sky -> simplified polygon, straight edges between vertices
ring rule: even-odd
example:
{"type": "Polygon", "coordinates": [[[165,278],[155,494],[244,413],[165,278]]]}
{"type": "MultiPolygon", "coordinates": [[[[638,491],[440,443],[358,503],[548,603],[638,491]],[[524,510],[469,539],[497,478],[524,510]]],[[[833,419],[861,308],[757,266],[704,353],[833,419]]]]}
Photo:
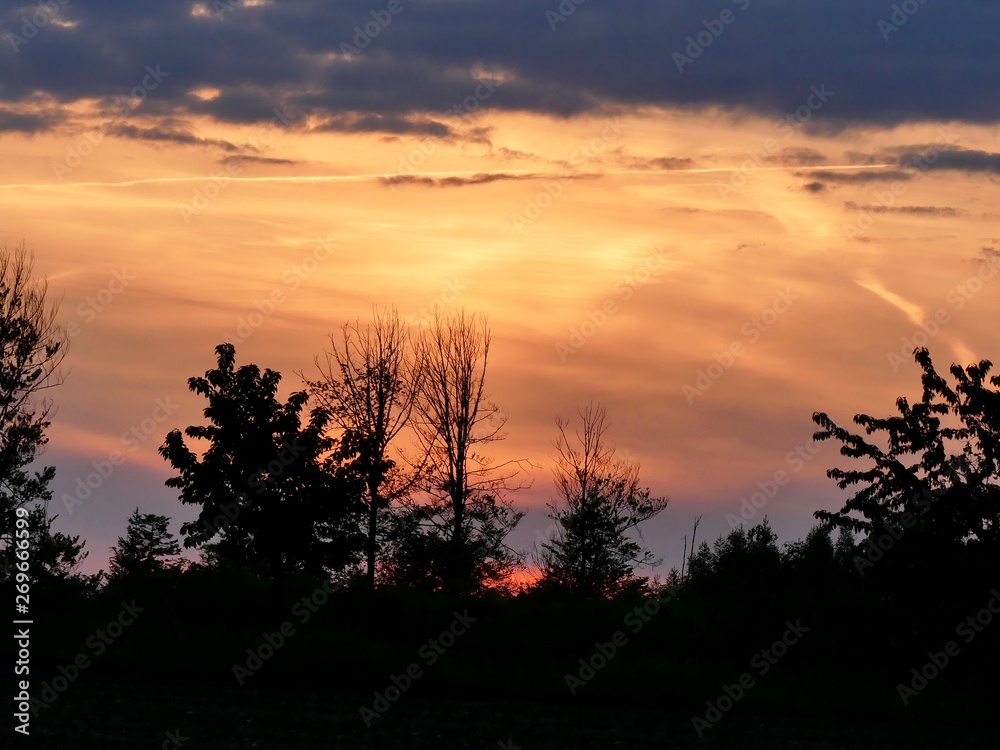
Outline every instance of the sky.
{"type": "Polygon", "coordinates": [[[925,344],[940,367],[998,357],[1000,100],[989,92],[1000,71],[992,37],[1000,7],[970,0],[888,3],[865,0],[668,2],[405,0],[343,2],[256,0],[89,2],[52,0],[0,10],[0,245],[32,248],[72,340],[43,461],[57,467],[52,506],[56,529],[86,538],[90,573],[101,567],[133,508],[172,516],[174,530],[197,513],[163,485],[172,472],[156,451],[168,431],[201,422],[204,404],[185,384],[212,367],[217,343],[234,342],[238,361],[281,371],[285,395],[302,387],[333,330],[391,304],[411,323],[463,308],[488,314],[493,339],[487,391],[509,416],[506,440],[493,446],[498,460],[525,458],[536,466],[514,502],[530,511],[511,541],[525,548],[547,533],[556,419],[594,400],[607,406],[613,441],[669,507],[645,527],[645,540],[668,568],[679,564],[696,516],[700,541],[767,517],[784,543],[805,535],[817,509],[838,509],[847,497],[824,472],[847,464],[832,443],[813,444],[811,414],[822,410],[846,425],[857,412],[889,415],[898,396],[919,397],[919,370],[909,352],[925,344]]]}

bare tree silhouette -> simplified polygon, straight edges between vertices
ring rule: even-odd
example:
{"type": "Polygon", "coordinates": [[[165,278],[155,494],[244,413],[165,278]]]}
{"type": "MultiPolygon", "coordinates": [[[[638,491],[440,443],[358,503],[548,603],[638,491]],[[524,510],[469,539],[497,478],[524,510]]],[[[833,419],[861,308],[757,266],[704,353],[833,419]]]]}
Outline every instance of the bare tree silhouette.
{"type": "Polygon", "coordinates": [[[559,502],[550,506],[558,531],[556,538],[543,543],[540,558],[544,582],[556,584],[579,592],[606,596],[613,595],[634,580],[634,568],[639,565],[656,565],[659,559],[629,536],[629,532],[664,509],[669,501],[666,497],[651,497],[648,489],[639,488],[639,464],[620,457],[606,438],[608,427],[605,407],[592,403],[578,411],[582,424],[571,436],[568,432],[569,421],[560,417],[556,420],[559,436],[554,443],[557,452],[554,473],[559,502]]]}
{"type": "Polygon", "coordinates": [[[506,492],[527,486],[527,482],[516,481],[527,461],[516,460],[497,463],[482,451],[488,445],[503,439],[507,416],[484,393],[490,346],[490,331],[484,316],[462,312],[446,317],[439,313],[418,340],[418,359],[423,369],[420,392],[415,404],[413,426],[428,459],[419,484],[427,503],[410,502],[408,515],[398,527],[397,539],[410,539],[399,548],[403,550],[423,533],[424,559],[437,557],[437,563],[430,566],[434,585],[453,590],[465,590],[502,578],[518,558],[503,540],[523,516],[504,496],[506,492]]]}
{"type": "Polygon", "coordinates": [[[371,322],[362,326],[358,319],[343,326],[339,337],[330,334],[331,349],[315,362],[321,378],[306,382],[322,408],[329,414],[332,424],[340,428],[341,454],[354,456],[354,469],[359,473],[365,489],[362,498],[366,529],[365,551],[367,580],[373,588],[376,580],[376,563],[379,552],[380,514],[413,486],[423,465],[404,469],[389,456],[389,446],[408,424],[420,390],[422,367],[408,330],[395,308],[383,311],[375,308],[371,322]]]}

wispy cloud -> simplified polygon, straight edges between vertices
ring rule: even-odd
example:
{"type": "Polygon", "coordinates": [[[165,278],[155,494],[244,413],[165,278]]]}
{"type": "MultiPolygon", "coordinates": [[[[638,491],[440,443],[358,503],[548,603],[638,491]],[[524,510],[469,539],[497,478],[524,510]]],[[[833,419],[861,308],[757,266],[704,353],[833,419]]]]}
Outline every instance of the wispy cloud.
{"type": "Polygon", "coordinates": [[[445,177],[432,177],[425,175],[396,175],[379,177],[379,182],[386,186],[409,185],[418,185],[437,188],[458,187],[481,185],[502,181],[521,181],[545,179],[570,180],[598,178],[599,174],[585,173],[568,173],[508,172],[496,172],[494,173],[476,173],[469,176],[456,175],[445,177]]]}
{"type": "Polygon", "coordinates": [[[923,216],[943,216],[954,217],[964,214],[964,210],[952,207],[918,206],[893,206],[858,204],[852,201],[848,201],[843,204],[846,211],[858,211],[868,213],[891,214],[901,214],[923,216]]]}
{"type": "Polygon", "coordinates": [[[224,139],[202,138],[185,129],[162,125],[150,127],[142,127],[125,123],[116,123],[105,127],[105,131],[108,135],[142,141],[161,142],[180,145],[209,146],[216,147],[228,152],[235,152],[239,150],[238,146],[224,139]]]}
{"type": "MultiPolygon", "coordinates": [[[[226,177],[228,181],[250,183],[329,183],[376,182],[387,185],[396,184],[417,184],[435,187],[455,187],[484,184],[505,180],[568,179],[593,179],[601,175],[586,173],[574,173],[504,172],[494,173],[463,171],[450,172],[429,172],[416,175],[401,175],[387,176],[383,173],[324,175],[286,175],[245,177],[241,176],[226,177]]],[[[58,191],[91,188],[127,188],[145,185],[168,184],[205,183],[205,175],[172,177],[155,177],[121,181],[90,181],[55,183],[18,183],[0,184],[0,189],[14,190],[19,189],[29,189],[47,191],[58,191]]]]}
{"type": "Polygon", "coordinates": [[[898,294],[889,290],[869,272],[860,272],[855,280],[856,284],[871,292],[902,312],[913,325],[920,327],[925,322],[925,313],[919,305],[910,302],[898,294]]]}
{"type": "Polygon", "coordinates": [[[252,164],[272,166],[292,166],[304,163],[296,160],[280,158],[264,157],[247,154],[240,154],[223,157],[219,162],[225,165],[236,164],[252,164]]]}
{"type": "Polygon", "coordinates": [[[862,184],[874,182],[908,181],[913,179],[913,174],[893,168],[893,164],[884,164],[880,165],[874,165],[862,171],[847,171],[851,170],[857,170],[858,166],[847,166],[836,169],[832,167],[827,167],[822,170],[796,173],[796,176],[810,179],[815,181],[851,184],[862,184]]]}

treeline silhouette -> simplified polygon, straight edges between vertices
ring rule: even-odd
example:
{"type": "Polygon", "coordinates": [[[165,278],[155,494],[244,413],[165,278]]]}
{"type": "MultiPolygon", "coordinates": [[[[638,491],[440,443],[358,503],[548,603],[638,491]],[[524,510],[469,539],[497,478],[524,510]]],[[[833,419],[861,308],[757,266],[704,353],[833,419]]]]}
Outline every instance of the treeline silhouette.
{"type": "Polygon", "coordinates": [[[816,512],[818,523],[803,540],[781,546],[766,520],[691,547],[680,568],[650,580],[641,568],[658,562],[635,531],[668,503],[642,486],[637,465],[620,457],[608,440],[606,410],[593,403],[557,425],[551,526],[533,552],[511,549],[507,538],[522,516],[510,496],[526,483],[527,461],[495,462],[488,447],[504,437],[505,413],[485,395],[491,336],[485,317],[463,313],[440,317],[414,335],[393,310],[344,326],[301,391],[279,400],[280,373],[237,363],[233,344],[218,345],[215,367],[187,384],[205,403],[205,423],[169,432],[159,450],[174,472],[168,483],[199,516],[181,527],[184,547],[200,551],[197,563],[182,559],[167,517],[135,509],[111,554],[108,572],[88,576],[76,572],[85,554],[83,540],[52,532],[48,505],[53,469],[29,472],[48,426],[48,409],[31,397],[55,382],[64,345],[42,287],[29,287],[30,257],[22,251],[1,267],[0,477],[3,481],[3,592],[31,583],[37,663],[57,673],[127,604],[141,612],[93,661],[91,672],[150,679],[379,691],[416,662],[423,666],[412,690],[637,703],[701,710],[748,672],[756,677],[738,709],[985,718],[993,710],[993,675],[1000,664],[999,577],[1000,380],[987,361],[938,374],[926,349],[913,352],[921,373],[921,398],[897,400],[897,414],[884,418],[857,415],[858,434],[818,412],[816,440],[836,440],[850,468],[832,468],[828,475],[853,495],[839,512],[816,512]],[[19,568],[18,538],[30,539],[30,566],[19,568]]]}

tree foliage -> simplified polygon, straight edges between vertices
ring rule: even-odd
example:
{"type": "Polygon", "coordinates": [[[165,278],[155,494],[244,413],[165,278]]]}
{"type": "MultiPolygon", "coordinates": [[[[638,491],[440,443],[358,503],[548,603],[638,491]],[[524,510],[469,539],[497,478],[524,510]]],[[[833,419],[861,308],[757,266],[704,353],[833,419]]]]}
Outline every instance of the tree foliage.
{"type": "Polygon", "coordinates": [[[759,581],[772,588],[777,581],[777,576],[782,564],[781,552],[777,544],[777,538],[766,517],[760,523],[746,530],[742,525],[717,539],[712,546],[703,541],[691,561],[689,577],[697,584],[711,575],[715,584],[723,587],[733,584],[741,587],[748,580],[759,581]]]}
{"type": "MultiPolygon", "coordinates": [[[[28,579],[38,584],[63,583],[73,581],[87,589],[95,588],[103,578],[102,573],[87,575],[80,573],[80,567],[89,554],[85,549],[86,542],[78,535],[70,535],[51,529],[58,515],[49,516],[46,503],[39,503],[19,509],[24,516],[27,545],[29,552],[28,579]]],[[[12,578],[17,570],[16,546],[10,543],[0,554],[1,562],[0,581],[7,577],[12,578]]]]}
{"type": "Polygon", "coordinates": [[[72,537],[50,530],[53,520],[46,511],[52,494],[49,485],[55,474],[55,467],[31,468],[47,443],[45,432],[50,424],[51,402],[40,395],[63,382],[58,370],[66,354],[67,336],[57,322],[58,304],[49,303],[47,283],[33,278],[34,258],[22,247],[14,251],[0,250],[0,555],[4,560],[4,575],[13,571],[16,520],[19,510],[24,514],[29,536],[32,561],[30,575],[36,579],[63,578],[73,575],[86,554],[80,536],[72,537]]]}
{"type": "Polygon", "coordinates": [[[570,590],[591,595],[612,596],[635,581],[634,571],[637,566],[658,564],[657,558],[630,535],[642,523],[654,517],[668,505],[667,497],[652,497],[649,490],[639,487],[639,465],[620,457],[606,438],[608,427],[605,407],[593,403],[578,411],[582,425],[572,436],[568,434],[569,421],[557,418],[555,482],[559,498],[550,508],[556,532],[553,538],[543,543],[541,553],[542,578],[545,583],[563,586],[570,590]]]}
{"type": "Polygon", "coordinates": [[[815,440],[837,439],[841,444],[841,455],[868,463],[862,468],[832,469],[827,473],[842,488],[857,488],[855,494],[836,512],[819,511],[814,515],[823,521],[873,538],[887,531],[895,537],[907,536],[907,545],[919,542],[942,549],[971,544],[997,549],[1000,534],[1000,375],[990,375],[992,365],[988,360],[965,367],[955,364],[949,369],[955,385],[937,373],[926,348],[913,352],[921,370],[922,396],[916,404],[901,396],[896,403],[898,414],[881,419],[860,413],[853,419],[866,433],[861,436],[840,426],[824,412],[812,417],[822,429],[815,434],[815,440]]]}
{"type": "Polygon", "coordinates": [[[209,400],[204,412],[209,424],[171,431],[159,451],[179,473],[166,484],[181,491],[180,502],[201,507],[198,519],[182,526],[186,547],[212,545],[212,551],[221,558],[266,566],[277,583],[288,570],[304,570],[320,575],[342,567],[354,558],[356,537],[347,527],[357,507],[350,486],[330,464],[334,441],[325,436],[328,416],[323,410],[314,408],[307,423],[302,420],[309,396],[304,392],[292,393],[284,404],[276,396],[281,374],[255,365],[235,366],[235,349],[230,343],[217,346],[217,368],[189,380],[189,389],[209,400]],[[207,442],[203,455],[196,455],[184,438],[207,442]]]}
{"type": "Polygon", "coordinates": [[[117,544],[112,548],[109,564],[109,577],[115,579],[138,573],[150,573],[162,570],[168,565],[169,559],[180,555],[180,548],[177,541],[168,528],[170,518],[162,515],[140,513],[138,506],[128,520],[125,537],[118,537],[117,544]]]}

